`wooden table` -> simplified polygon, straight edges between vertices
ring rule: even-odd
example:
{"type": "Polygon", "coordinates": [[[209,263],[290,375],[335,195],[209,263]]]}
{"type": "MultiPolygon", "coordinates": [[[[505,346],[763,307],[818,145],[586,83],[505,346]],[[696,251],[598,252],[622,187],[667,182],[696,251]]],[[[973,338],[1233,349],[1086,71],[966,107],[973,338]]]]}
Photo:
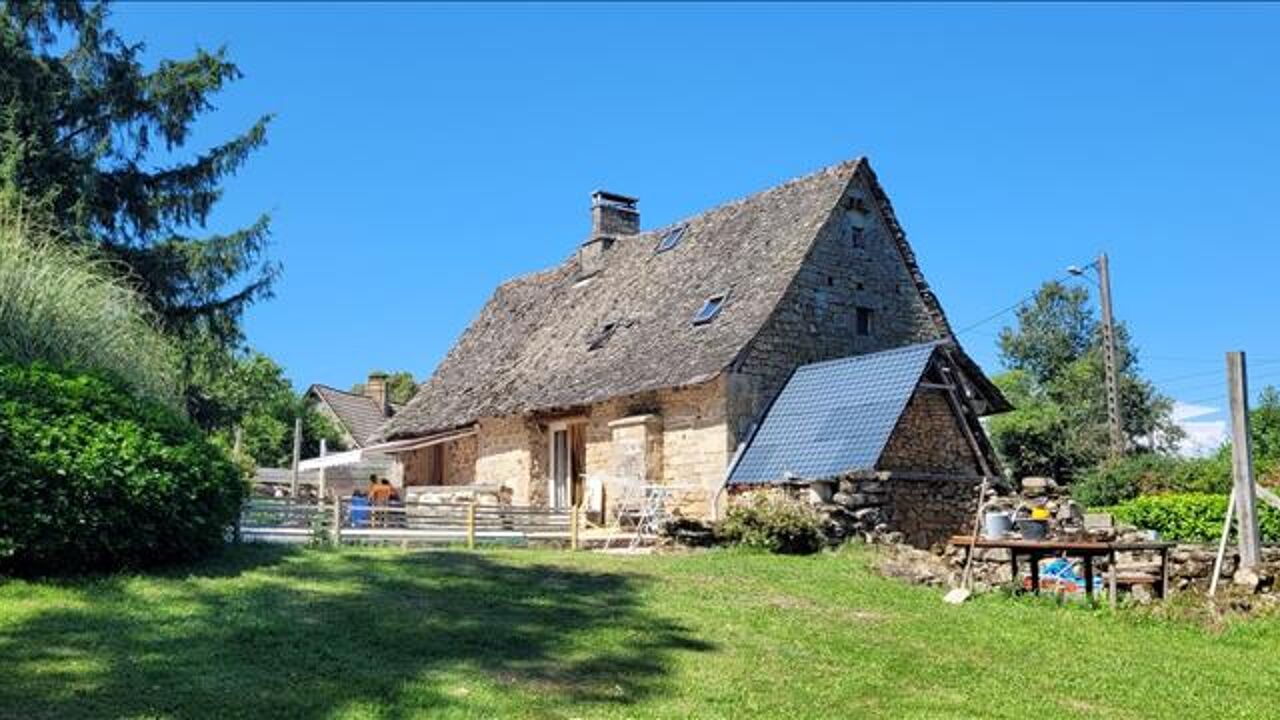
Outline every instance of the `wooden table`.
{"type": "Polygon", "coordinates": [[[1018,578],[1018,555],[1025,555],[1029,558],[1033,593],[1038,595],[1040,590],[1039,562],[1042,558],[1061,556],[1082,558],[1084,566],[1086,589],[1091,602],[1096,602],[1094,591],[1094,559],[1101,557],[1108,558],[1109,576],[1109,602],[1113,608],[1116,603],[1117,589],[1116,552],[1153,551],[1160,554],[1161,574],[1157,595],[1162,598],[1167,595],[1169,578],[1168,567],[1168,551],[1175,544],[1164,542],[1114,542],[1062,540],[994,539],[980,537],[975,540],[970,536],[953,536],[949,542],[955,546],[978,549],[1005,549],[1009,551],[1013,580],[1018,578]]]}

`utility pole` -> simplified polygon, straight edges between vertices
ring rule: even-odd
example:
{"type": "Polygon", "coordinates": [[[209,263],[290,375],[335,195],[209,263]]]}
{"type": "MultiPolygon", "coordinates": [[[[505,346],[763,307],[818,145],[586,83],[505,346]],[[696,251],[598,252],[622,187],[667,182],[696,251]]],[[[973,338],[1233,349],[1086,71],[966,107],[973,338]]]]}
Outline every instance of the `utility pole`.
{"type": "Polygon", "coordinates": [[[1110,284],[1108,256],[1103,252],[1097,259],[1096,264],[1099,276],[1100,298],[1102,311],[1103,349],[1105,370],[1108,418],[1110,441],[1110,453],[1112,458],[1118,458],[1124,454],[1126,447],[1121,410],[1119,380],[1116,346],[1116,337],[1110,284]]]}
{"type": "Polygon", "coordinates": [[[1257,565],[1261,561],[1260,536],[1256,506],[1256,496],[1251,459],[1250,428],[1248,405],[1247,372],[1244,352],[1227,352],[1227,373],[1232,435],[1232,460],[1234,487],[1233,494],[1237,508],[1239,543],[1242,569],[1257,565]]]}

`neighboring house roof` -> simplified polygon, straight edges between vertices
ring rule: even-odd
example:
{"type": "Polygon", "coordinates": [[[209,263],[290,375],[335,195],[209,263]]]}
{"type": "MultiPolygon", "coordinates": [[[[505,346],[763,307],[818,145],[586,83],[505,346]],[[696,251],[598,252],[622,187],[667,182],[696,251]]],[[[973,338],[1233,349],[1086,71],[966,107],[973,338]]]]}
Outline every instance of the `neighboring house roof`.
{"type": "MultiPolygon", "coordinates": [[[[358,447],[366,446],[371,438],[386,421],[388,417],[376,401],[366,395],[345,391],[319,384],[313,384],[308,390],[308,394],[313,395],[329,408],[347,433],[351,436],[358,447]]],[[[392,403],[391,410],[392,414],[398,412],[401,407],[392,403]]]]}
{"type": "Polygon", "coordinates": [[[874,470],[901,416],[941,343],[936,342],[909,346],[881,352],[806,365],[797,369],[775,400],[731,472],[728,484],[761,484],[781,481],[790,475],[800,479],[822,479],[853,471],[874,470]]]}
{"type": "MultiPolygon", "coordinates": [[[[583,282],[574,255],[555,268],[510,280],[500,286],[414,399],[378,432],[385,439],[416,436],[457,428],[482,418],[583,405],[614,397],[705,382],[732,365],[768,320],[795,277],[822,228],[859,171],[865,173],[886,214],[892,235],[941,337],[951,337],[950,327],[922,275],[867,161],[856,158],[656,230],[618,238],[609,250],[603,271],[583,282]],[[695,326],[690,320],[709,297],[727,295],[715,321],[695,326]],[[654,252],[668,230],[684,226],[684,233],[674,251],[654,252]],[[588,346],[609,323],[617,323],[602,345],[593,351],[588,346]]],[[[1003,398],[971,361],[965,369],[993,409],[1002,409],[1003,398]]]]}

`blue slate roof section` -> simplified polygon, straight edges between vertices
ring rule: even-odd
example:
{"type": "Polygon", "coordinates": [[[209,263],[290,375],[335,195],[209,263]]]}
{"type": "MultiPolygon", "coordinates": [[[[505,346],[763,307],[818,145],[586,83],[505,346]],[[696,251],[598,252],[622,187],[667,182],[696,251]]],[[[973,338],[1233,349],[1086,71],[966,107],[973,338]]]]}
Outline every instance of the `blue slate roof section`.
{"type": "Polygon", "coordinates": [[[873,470],[898,420],[919,383],[939,342],[934,342],[798,367],[773,404],[729,477],[729,485],[780,483],[789,473],[800,479],[817,480],[852,471],[873,470]]]}

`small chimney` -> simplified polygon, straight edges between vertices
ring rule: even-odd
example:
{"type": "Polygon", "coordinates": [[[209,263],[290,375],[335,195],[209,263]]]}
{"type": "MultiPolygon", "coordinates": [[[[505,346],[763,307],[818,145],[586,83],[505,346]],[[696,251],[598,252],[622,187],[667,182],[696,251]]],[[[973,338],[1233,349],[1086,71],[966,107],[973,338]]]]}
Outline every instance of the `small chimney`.
{"type": "Polygon", "coordinates": [[[592,222],[591,234],[579,249],[579,277],[584,278],[595,274],[603,269],[608,251],[619,238],[637,234],[639,230],[639,213],[636,206],[639,199],[605,191],[592,192],[592,206],[591,210],[592,222]]]}
{"type": "Polygon", "coordinates": [[[387,373],[375,372],[369,373],[365,389],[365,395],[374,401],[381,410],[383,415],[386,416],[390,414],[390,408],[387,395],[387,373]]]}

